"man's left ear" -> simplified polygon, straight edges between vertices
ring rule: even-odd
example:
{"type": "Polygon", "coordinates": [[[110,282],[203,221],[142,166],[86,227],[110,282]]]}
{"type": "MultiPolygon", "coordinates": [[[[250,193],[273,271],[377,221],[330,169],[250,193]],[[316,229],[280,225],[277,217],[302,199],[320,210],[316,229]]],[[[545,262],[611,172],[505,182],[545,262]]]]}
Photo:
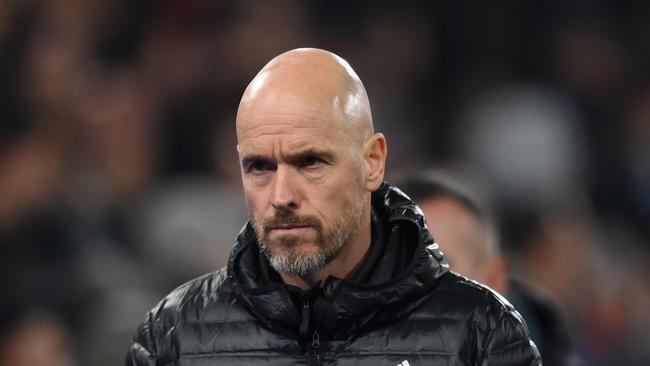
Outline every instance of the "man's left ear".
{"type": "Polygon", "coordinates": [[[379,188],[384,179],[385,162],[387,154],[387,147],[386,140],[383,134],[379,133],[375,133],[367,140],[364,146],[365,182],[365,186],[368,191],[373,192],[379,188]]]}

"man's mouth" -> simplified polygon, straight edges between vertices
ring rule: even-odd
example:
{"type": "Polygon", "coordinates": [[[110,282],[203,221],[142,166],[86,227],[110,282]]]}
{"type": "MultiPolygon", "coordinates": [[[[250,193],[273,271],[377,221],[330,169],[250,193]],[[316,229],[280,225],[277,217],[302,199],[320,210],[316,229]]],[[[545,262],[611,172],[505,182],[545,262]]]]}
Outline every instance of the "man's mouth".
{"type": "Polygon", "coordinates": [[[296,230],[305,229],[311,227],[310,225],[296,224],[278,224],[274,225],[271,225],[268,227],[269,231],[292,231],[296,230]]]}

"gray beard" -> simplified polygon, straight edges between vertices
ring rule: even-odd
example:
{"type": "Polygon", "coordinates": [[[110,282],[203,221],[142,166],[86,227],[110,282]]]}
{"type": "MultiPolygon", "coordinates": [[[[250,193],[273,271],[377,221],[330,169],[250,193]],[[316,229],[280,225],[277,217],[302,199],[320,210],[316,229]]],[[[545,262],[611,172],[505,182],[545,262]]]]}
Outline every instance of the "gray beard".
{"type": "Polygon", "coordinates": [[[348,201],[344,207],[344,211],[333,224],[330,232],[325,232],[321,223],[316,218],[307,218],[318,221],[317,225],[312,226],[317,232],[316,240],[317,252],[304,252],[301,247],[301,237],[294,235],[286,235],[271,242],[268,236],[267,224],[259,225],[253,221],[253,225],[257,235],[260,251],[268,260],[273,269],[281,274],[294,275],[302,277],[320,270],[333,261],[348,244],[351,238],[358,232],[361,222],[364,204],[363,202],[358,202],[354,205],[348,201]]]}
{"type": "Polygon", "coordinates": [[[318,271],[324,267],[329,263],[339,254],[340,250],[327,255],[321,252],[308,254],[297,251],[288,251],[286,250],[282,253],[275,253],[267,246],[262,242],[260,242],[260,250],[265,255],[273,269],[281,274],[286,274],[298,276],[304,276],[318,271]]]}
{"type": "Polygon", "coordinates": [[[258,239],[258,244],[261,252],[268,260],[271,266],[279,273],[300,276],[304,276],[318,271],[334,260],[348,243],[353,233],[351,230],[338,227],[334,228],[330,239],[326,239],[320,231],[317,239],[317,243],[319,250],[316,252],[305,253],[300,249],[301,239],[297,236],[286,236],[278,240],[280,243],[280,248],[275,247],[263,239],[258,239]]]}

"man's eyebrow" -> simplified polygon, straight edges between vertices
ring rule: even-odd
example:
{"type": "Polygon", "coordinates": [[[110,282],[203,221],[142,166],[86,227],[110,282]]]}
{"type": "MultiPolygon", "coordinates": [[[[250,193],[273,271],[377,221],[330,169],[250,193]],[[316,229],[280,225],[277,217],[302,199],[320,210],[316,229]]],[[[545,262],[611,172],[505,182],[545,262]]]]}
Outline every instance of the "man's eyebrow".
{"type": "Polygon", "coordinates": [[[288,155],[287,160],[291,162],[299,162],[307,157],[311,156],[315,156],[320,158],[326,161],[330,162],[334,161],[334,154],[330,151],[323,149],[319,149],[311,148],[305,150],[299,151],[288,155]]]}
{"type": "MultiPolygon", "coordinates": [[[[333,153],[327,150],[310,148],[308,149],[289,154],[287,154],[286,160],[293,163],[295,162],[299,162],[307,157],[312,156],[316,156],[326,161],[331,162],[335,160],[333,153]]],[[[275,160],[265,155],[257,154],[249,154],[241,156],[241,165],[245,165],[252,162],[257,161],[271,161],[275,160]]]]}

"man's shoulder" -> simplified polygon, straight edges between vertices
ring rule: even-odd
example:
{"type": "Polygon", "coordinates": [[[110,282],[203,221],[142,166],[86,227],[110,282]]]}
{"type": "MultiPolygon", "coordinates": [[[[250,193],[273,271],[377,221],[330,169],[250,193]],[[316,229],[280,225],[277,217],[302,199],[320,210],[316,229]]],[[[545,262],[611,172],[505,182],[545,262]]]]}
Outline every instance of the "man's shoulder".
{"type": "Polygon", "coordinates": [[[448,272],[439,277],[435,284],[422,296],[415,299],[405,299],[416,306],[408,316],[396,322],[383,322],[379,318],[378,325],[363,337],[357,337],[355,348],[379,354],[388,350],[404,351],[406,344],[406,352],[418,353],[419,357],[430,357],[432,363],[439,362],[441,357],[452,359],[462,359],[465,363],[480,364],[498,364],[537,365],[538,355],[534,345],[529,340],[526,327],[521,318],[511,305],[505,299],[489,288],[452,272],[448,272]]]}
{"type": "Polygon", "coordinates": [[[226,326],[234,324],[251,323],[255,322],[237,295],[236,285],[225,269],[221,269],[204,275],[191,280],[172,291],[147,313],[143,322],[138,328],[132,345],[127,355],[127,364],[135,365],[154,364],[171,364],[180,355],[177,342],[183,341],[185,353],[209,353],[213,344],[207,341],[196,341],[199,336],[205,334],[207,330],[218,324],[226,326]]]}
{"type": "Polygon", "coordinates": [[[539,355],[535,346],[529,339],[527,326],[521,316],[507,300],[495,291],[477,282],[452,272],[448,272],[440,278],[437,284],[432,290],[427,299],[411,319],[419,323],[432,324],[433,329],[444,329],[444,334],[454,334],[448,341],[458,341],[455,348],[460,349],[467,346],[468,340],[473,339],[468,343],[477,345],[475,356],[482,360],[517,360],[511,364],[539,365],[539,355]]]}
{"type": "Polygon", "coordinates": [[[228,307],[228,314],[236,313],[238,308],[233,281],[228,275],[226,269],[223,268],[193,279],[179,286],[163,298],[148,314],[149,320],[155,323],[170,324],[181,322],[218,321],[228,307]]]}
{"type": "Polygon", "coordinates": [[[486,286],[477,282],[450,271],[439,279],[429,298],[427,306],[423,307],[425,314],[436,317],[444,317],[471,320],[483,324],[487,327],[494,326],[494,322],[506,316],[512,316],[521,322],[521,317],[510,303],[500,294],[486,286]]]}

